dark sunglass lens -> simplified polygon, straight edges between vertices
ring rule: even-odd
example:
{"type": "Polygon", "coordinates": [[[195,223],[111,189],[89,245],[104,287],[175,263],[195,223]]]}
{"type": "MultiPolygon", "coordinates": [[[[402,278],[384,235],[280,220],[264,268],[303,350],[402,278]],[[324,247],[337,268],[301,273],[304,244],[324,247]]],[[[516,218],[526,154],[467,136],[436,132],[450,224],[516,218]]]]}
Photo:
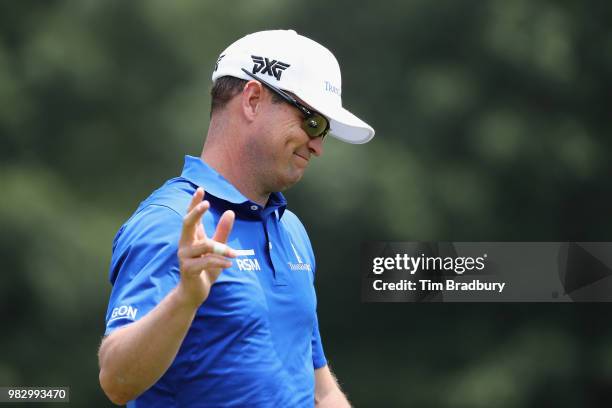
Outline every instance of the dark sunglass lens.
{"type": "Polygon", "coordinates": [[[305,119],[304,128],[307,133],[310,137],[316,137],[325,136],[326,130],[328,126],[328,123],[325,117],[315,113],[314,115],[310,117],[305,119]]]}

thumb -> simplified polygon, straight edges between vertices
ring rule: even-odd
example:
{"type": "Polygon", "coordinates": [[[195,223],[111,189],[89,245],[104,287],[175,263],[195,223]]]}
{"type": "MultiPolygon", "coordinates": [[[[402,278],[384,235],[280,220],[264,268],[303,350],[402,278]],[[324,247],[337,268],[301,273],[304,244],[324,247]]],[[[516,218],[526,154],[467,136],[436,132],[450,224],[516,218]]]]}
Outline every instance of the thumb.
{"type": "Polygon", "coordinates": [[[213,237],[213,240],[218,241],[216,242],[226,243],[228,239],[234,224],[235,216],[234,211],[229,210],[224,212],[224,213],[220,219],[213,237]]]}

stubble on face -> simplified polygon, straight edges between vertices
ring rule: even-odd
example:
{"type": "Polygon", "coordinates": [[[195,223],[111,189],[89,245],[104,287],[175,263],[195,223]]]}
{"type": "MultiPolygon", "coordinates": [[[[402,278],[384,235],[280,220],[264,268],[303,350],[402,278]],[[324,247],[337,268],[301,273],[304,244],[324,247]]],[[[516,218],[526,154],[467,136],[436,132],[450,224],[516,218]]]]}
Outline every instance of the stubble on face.
{"type": "Polygon", "coordinates": [[[292,107],[278,104],[276,112],[270,112],[272,119],[259,129],[257,134],[253,134],[249,137],[245,154],[250,162],[250,170],[261,187],[267,193],[283,191],[294,185],[302,178],[311,156],[308,146],[308,137],[301,128],[297,112],[293,111],[292,107]]]}

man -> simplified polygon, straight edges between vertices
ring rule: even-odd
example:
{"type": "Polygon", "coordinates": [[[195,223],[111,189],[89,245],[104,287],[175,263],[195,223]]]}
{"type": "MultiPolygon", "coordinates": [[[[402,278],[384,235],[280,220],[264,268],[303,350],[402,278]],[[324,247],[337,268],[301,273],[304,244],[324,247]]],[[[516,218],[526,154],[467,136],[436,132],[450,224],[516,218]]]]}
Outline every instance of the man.
{"type": "Polygon", "coordinates": [[[365,143],[375,135],[372,128],[341,107],[340,69],[334,56],[323,46],[293,31],[275,30],[255,33],[237,40],[220,55],[213,74],[211,121],[201,158],[187,156],[181,177],[170,180],[145,200],[116,234],[109,276],[113,287],[106,316],[107,328],[99,352],[101,387],[114,403],[137,407],[265,407],[350,406],[327,366],[319,334],[314,286],[315,259],[306,231],[296,216],[287,209],[281,192],[300,180],[312,156],[321,156],[323,139],[327,133],[349,143],[365,143]]]}

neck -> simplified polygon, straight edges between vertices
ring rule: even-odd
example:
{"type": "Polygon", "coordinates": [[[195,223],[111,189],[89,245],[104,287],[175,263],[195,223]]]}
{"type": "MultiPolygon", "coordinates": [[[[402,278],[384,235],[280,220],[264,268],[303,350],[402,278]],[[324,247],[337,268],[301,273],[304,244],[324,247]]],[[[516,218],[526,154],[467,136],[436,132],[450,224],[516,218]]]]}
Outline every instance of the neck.
{"type": "MultiPolygon", "coordinates": [[[[206,141],[200,158],[227,180],[242,194],[250,200],[264,207],[268,201],[270,193],[265,191],[260,185],[256,171],[243,147],[245,144],[239,141],[239,134],[232,129],[230,125],[224,126],[220,123],[232,123],[230,122],[211,119],[206,141]]],[[[205,190],[207,186],[203,186],[205,190]]]]}

